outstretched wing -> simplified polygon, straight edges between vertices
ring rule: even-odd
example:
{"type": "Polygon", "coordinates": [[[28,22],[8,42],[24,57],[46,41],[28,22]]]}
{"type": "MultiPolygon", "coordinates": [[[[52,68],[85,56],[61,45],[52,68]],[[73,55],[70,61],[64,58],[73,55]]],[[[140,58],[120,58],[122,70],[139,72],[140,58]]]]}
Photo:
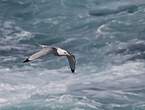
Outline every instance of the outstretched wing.
{"type": "Polygon", "coordinates": [[[68,55],[67,58],[72,72],[73,74],[75,71],[75,66],[76,62],[75,57],[74,55],[68,55]]]}
{"type": "Polygon", "coordinates": [[[36,59],[49,53],[53,53],[53,48],[45,47],[47,48],[44,48],[37,52],[33,54],[24,61],[24,62],[28,62],[36,59]]]}

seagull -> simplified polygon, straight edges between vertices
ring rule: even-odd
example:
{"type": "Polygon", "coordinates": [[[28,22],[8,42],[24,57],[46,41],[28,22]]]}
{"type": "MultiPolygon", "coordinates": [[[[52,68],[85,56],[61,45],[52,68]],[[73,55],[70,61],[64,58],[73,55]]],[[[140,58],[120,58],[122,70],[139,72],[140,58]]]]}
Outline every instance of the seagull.
{"type": "Polygon", "coordinates": [[[70,68],[73,74],[75,71],[75,65],[76,63],[75,56],[70,52],[58,47],[50,47],[43,45],[41,45],[42,49],[39,51],[33,54],[27,58],[23,61],[24,63],[32,61],[40,57],[44,56],[48,54],[52,54],[56,56],[61,56],[59,57],[63,56],[66,56],[68,60],[70,68]]]}

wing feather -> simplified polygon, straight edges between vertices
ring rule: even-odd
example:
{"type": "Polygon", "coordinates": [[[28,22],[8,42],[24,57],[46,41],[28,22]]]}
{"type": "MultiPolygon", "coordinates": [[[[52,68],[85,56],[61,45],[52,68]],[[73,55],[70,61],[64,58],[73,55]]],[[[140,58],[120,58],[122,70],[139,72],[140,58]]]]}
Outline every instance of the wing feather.
{"type": "Polygon", "coordinates": [[[31,61],[43,56],[49,53],[52,53],[53,51],[53,49],[51,48],[46,47],[48,48],[44,48],[37,52],[33,54],[28,58],[25,60],[28,60],[23,62],[26,62],[31,61]]]}
{"type": "MultiPolygon", "coordinates": [[[[57,52],[57,48],[55,47],[45,47],[43,48],[39,51],[33,54],[29,57],[26,59],[25,59],[24,63],[27,62],[34,60],[38,58],[46,55],[50,53],[51,53],[55,55],[59,56],[57,52]]],[[[69,52],[67,52],[69,53],[63,56],[67,56],[67,57],[69,64],[70,67],[73,74],[75,71],[75,67],[76,63],[75,56],[69,52]]]]}
{"type": "Polygon", "coordinates": [[[75,66],[76,62],[75,57],[74,55],[71,55],[67,56],[68,61],[72,72],[73,74],[75,71],[75,66]]]}

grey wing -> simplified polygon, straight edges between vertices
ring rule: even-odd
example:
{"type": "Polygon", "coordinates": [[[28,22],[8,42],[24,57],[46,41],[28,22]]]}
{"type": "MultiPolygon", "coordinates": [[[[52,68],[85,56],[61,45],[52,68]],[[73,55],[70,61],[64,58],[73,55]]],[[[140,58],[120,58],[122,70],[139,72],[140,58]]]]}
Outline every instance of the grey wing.
{"type": "Polygon", "coordinates": [[[71,55],[67,56],[68,61],[72,72],[73,74],[75,71],[75,67],[76,63],[75,56],[74,55],[71,55]]]}
{"type": "Polygon", "coordinates": [[[53,53],[53,49],[51,48],[44,48],[39,51],[33,54],[28,58],[23,62],[26,62],[31,61],[36,59],[49,53],[53,53]]]}

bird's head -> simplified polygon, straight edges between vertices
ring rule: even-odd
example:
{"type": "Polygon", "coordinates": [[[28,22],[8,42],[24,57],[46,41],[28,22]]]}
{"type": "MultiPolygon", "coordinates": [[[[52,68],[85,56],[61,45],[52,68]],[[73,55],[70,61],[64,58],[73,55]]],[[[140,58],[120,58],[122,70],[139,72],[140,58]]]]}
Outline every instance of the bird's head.
{"type": "Polygon", "coordinates": [[[64,55],[68,56],[66,55],[68,55],[70,54],[66,51],[65,50],[64,55]]]}
{"type": "Polygon", "coordinates": [[[62,55],[66,56],[70,54],[67,52],[67,51],[60,48],[57,48],[57,52],[58,54],[64,56],[62,55]]]}

